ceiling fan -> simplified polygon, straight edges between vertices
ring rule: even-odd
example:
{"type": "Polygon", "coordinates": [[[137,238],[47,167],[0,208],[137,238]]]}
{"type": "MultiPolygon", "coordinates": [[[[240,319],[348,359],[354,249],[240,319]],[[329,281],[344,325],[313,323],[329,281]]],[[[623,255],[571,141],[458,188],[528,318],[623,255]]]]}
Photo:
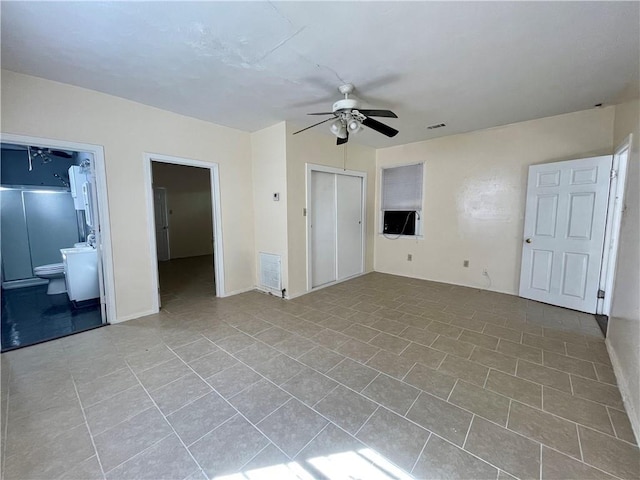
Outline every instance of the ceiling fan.
{"type": "Polygon", "coordinates": [[[330,130],[337,138],[337,145],[348,143],[349,134],[357,133],[364,126],[368,127],[380,133],[389,137],[393,137],[399,133],[397,130],[370,117],[379,117],[398,118],[396,114],[389,110],[360,109],[358,101],[354,98],[348,98],[355,88],[353,84],[346,84],[339,87],[339,91],[344,95],[344,99],[339,100],[333,104],[332,112],[322,112],[310,113],[307,115],[332,115],[332,117],[295,132],[294,135],[324,123],[331,121],[330,130]]]}
{"type": "Polygon", "coordinates": [[[47,160],[43,157],[50,157],[51,155],[67,159],[73,158],[73,152],[53,149],[44,147],[32,146],[3,143],[0,145],[2,150],[22,151],[26,151],[30,152],[33,157],[41,157],[44,163],[48,163],[49,159],[47,160]]]}
{"type": "Polygon", "coordinates": [[[59,150],[53,150],[50,148],[45,148],[29,146],[27,148],[29,154],[34,158],[40,158],[43,164],[51,162],[52,160],[51,156],[61,157],[67,159],[73,158],[73,155],[67,152],[59,150]]]}

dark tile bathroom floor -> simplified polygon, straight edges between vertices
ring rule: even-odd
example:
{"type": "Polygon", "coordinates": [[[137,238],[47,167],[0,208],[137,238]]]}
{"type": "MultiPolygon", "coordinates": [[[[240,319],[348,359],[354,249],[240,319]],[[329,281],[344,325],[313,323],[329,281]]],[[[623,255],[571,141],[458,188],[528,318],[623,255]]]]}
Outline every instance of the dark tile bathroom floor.
{"type": "Polygon", "coordinates": [[[102,321],[99,302],[80,308],[75,308],[68,298],[66,293],[59,295],[46,295],[47,285],[41,285],[32,287],[8,290],[2,290],[1,301],[1,319],[0,332],[2,352],[79,332],[91,329],[101,325],[102,321]]]}

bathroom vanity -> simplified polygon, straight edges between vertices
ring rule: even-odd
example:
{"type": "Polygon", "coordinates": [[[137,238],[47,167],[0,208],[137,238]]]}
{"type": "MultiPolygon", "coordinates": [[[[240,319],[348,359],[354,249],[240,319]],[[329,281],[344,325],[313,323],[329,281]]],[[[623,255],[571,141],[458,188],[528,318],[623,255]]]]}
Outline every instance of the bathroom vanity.
{"type": "Polygon", "coordinates": [[[81,246],[72,248],[60,249],[63,259],[68,298],[72,301],[79,302],[98,298],[100,297],[97,250],[90,246],[81,246]]]}

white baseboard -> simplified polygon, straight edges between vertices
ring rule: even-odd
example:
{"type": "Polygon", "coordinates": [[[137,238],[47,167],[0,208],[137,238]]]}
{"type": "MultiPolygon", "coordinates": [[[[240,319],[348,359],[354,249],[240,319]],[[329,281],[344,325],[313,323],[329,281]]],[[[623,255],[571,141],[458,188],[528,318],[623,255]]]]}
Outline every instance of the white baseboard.
{"type": "Polygon", "coordinates": [[[112,324],[120,323],[131,320],[150,315],[154,314],[159,313],[159,311],[149,310],[148,311],[142,312],[137,313],[124,316],[120,316],[114,319],[108,319],[109,323],[112,324]]]}
{"type": "Polygon", "coordinates": [[[315,287],[305,292],[302,292],[290,298],[295,298],[299,296],[303,295],[317,291],[337,285],[341,283],[347,282],[363,276],[375,272],[373,271],[367,271],[349,277],[344,279],[338,280],[315,287]]]}
{"type": "Polygon", "coordinates": [[[634,405],[632,401],[632,395],[625,377],[623,374],[621,365],[614,348],[610,344],[609,339],[605,339],[605,344],[607,348],[621,396],[635,436],[636,442],[640,439],[640,421],[634,405]]]}
{"type": "Polygon", "coordinates": [[[271,290],[271,289],[260,286],[255,286],[253,289],[263,293],[270,294],[276,298],[285,299],[289,299],[288,295],[285,294],[285,297],[283,298],[282,295],[281,291],[275,290],[271,290]]]}
{"type": "Polygon", "coordinates": [[[227,292],[223,295],[217,298],[224,298],[232,296],[243,293],[249,292],[258,289],[258,287],[253,286],[255,287],[250,287],[242,289],[235,290],[230,292],[227,292]]]}
{"type": "Polygon", "coordinates": [[[285,297],[285,299],[290,300],[300,297],[307,294],[307,293],[311,293],[309,292],[304,291],[306,292],[302,292],[292,295],[286,294],[285,297]]]}
{"type": "Polygon", "coordinates": [[[379,273],[397,276],[405,278],[428,281],[450,285],[470,288],[474,289],[510,295],[513,296],[518,296],[518,292],[509,291],[492,288],[487,288],[482,286],[462,283],[458,283],[444,280],[440,279],[430,278],[418,276],[399,273],[387,271],[377,270],[374,269],[371,273],[379,273]]]}

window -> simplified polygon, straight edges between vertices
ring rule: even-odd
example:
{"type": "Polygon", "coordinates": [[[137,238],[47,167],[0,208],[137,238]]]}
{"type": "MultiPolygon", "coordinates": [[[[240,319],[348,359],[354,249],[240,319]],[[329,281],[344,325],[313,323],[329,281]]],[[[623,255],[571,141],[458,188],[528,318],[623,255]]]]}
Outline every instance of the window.
{"type": "Polygon", "coordinates": [[[383,234],[411,236],[418,236],[422,234],[421,222],[423,174],[423,163],[382,169],[382,175],[381,230],[383,234]]]}

